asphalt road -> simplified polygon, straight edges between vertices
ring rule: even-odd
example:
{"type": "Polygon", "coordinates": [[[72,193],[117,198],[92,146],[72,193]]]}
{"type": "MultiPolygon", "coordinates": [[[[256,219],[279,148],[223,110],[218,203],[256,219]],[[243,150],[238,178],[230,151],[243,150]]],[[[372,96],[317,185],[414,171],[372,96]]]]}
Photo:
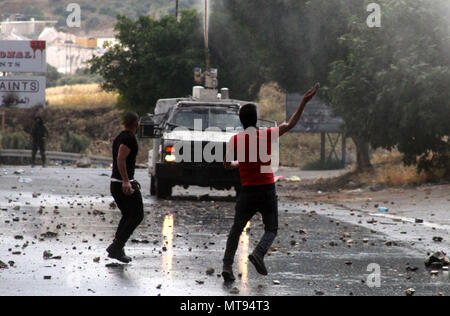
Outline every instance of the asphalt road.
{"type": "Polygon", "coordinates": [[[128,244],[127,251],[134,259],[131,265],[119,265],[106,258],[105,249],[112,239],[120,217],[119,211],[110,207],[112,199],[109,195],[109,169],[41,168],[0,167],[0,258],[9,268],[0,269],[0,295],[235,295],[237,289],[240,295],[405,295],[405,289],[414,288],[417,295],[450,295],[449,271],[441,271],[433,277],[423,264],[428,251],[449,250],[448,226],[434,224],[420,225],[386,217],[375,217],[372,213],[310,197],[304,201],[282,198],[280,202],[280,229],[278,238],[266,261],[271,274],[266,277],[259,276],[246,258],[263,232],[260,217],[255,217],[242,237],[235,268],[239,277],[235,285],[224,284],[220,277],[222,256],[234,213],[234,193],[195,188],[188,190],[176,188],[174,197],[167,201],[158,201],[148,195],[149,183],[145,170],[139,170],[136,178],[143,184],[146,218],[133,237],[134,241],[128,244]],[[431,239],[436,234],[445,238],[442,243],[433,243],[431,239]],[[43,253],[49,250],[54,257],[45,260],[43,253]],[[20,174],[13,174],[19,169],[24,169],[20,174]]]}

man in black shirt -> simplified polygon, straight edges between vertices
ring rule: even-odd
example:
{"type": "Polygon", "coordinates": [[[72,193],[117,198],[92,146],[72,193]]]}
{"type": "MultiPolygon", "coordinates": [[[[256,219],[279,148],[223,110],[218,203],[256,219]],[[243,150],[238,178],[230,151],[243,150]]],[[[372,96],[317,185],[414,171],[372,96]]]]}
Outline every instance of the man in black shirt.
{"type": "Polygon", "coordinates": [[[122,214],[122,218],[120,222],[113,243],[106,249],[110,258],[116,259],[124,263],[128,263],[132,261],[130,257],[126,256],[124,249],[126,243],[135,230],[143,220],[144,216],[142,195],[141,195],[139,183],[134,179],[136,159],[138,151],[138,144],[135,136],[139,127],[139,116],[135,113],[126,113],[124,117],[123,124],[125,129],[118,135],[113,144],[113,168],[111,180],[111,193],[116,203],[122,214]]]}

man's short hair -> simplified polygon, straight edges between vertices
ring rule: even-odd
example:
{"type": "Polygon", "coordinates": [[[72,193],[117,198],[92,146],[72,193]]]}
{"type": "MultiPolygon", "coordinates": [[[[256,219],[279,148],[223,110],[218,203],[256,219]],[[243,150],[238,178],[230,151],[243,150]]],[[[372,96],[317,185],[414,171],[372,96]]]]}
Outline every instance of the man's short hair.
{"type": "Polygon", "coordinates": [[[127,128],[131,128],[135,127],[136,123],[140,122],[139,121],[139,117],[137,113],[133,112],[128,112],[124,114],[123,119],[123,125],[127,128]]]}
{"type": "Polygon", "coordinates": [[[256,127],[258,119],[258,117],[257,108],[255,104],[250,103],[243,105],[240,109],[239,114],[240,120],[245,130],[246,129],[250,127],[256,127]]]}

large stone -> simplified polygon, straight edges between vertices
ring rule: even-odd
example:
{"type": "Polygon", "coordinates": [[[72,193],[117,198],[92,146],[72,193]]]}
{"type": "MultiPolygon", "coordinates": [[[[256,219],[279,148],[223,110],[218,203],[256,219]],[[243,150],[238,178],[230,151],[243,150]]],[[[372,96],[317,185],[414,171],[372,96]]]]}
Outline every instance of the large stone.
{"type": "Polygon", "coordinates": [[[414,296],[414,295],[416,292],[416,290],[412,288],[409,289],[405,291],[406,296],[410,296],[408,297],[414,296]]]}
{"type": "Polygon", "coordinates": [[[90,158],[88,157],[84,157],[77,161],[76,166],[79,168],[90,168],[92,164],[92,162],[90,158]]]}
{"type": "Polygon", "coordinates": [[[445,252],[441,251],[439,252],[437,252],[430,256],[425,262],[425,266],[428,267],[435,267],[439,265],[444,266],[448,266],[450,263],[450,259],[447,257],[445,252]]]}

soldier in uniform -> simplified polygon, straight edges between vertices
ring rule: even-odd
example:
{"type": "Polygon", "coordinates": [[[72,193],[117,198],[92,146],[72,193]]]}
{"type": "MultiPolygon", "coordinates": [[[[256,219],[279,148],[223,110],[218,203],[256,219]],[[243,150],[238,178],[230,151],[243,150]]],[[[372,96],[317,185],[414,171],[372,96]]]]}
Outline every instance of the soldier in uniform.
{"type": "Polygon", "coordinates": [[[46,164],[45,147],[46,138],[48,137],[48,131],[44,124],[44,123],[41,117],[37,116],[34,121],[34,124],[32,130],[32,160],[31,164],[33,168],[35,164],[36,155],[38,148],[40,151],[43,166],[44,168],[46,164]]]}

